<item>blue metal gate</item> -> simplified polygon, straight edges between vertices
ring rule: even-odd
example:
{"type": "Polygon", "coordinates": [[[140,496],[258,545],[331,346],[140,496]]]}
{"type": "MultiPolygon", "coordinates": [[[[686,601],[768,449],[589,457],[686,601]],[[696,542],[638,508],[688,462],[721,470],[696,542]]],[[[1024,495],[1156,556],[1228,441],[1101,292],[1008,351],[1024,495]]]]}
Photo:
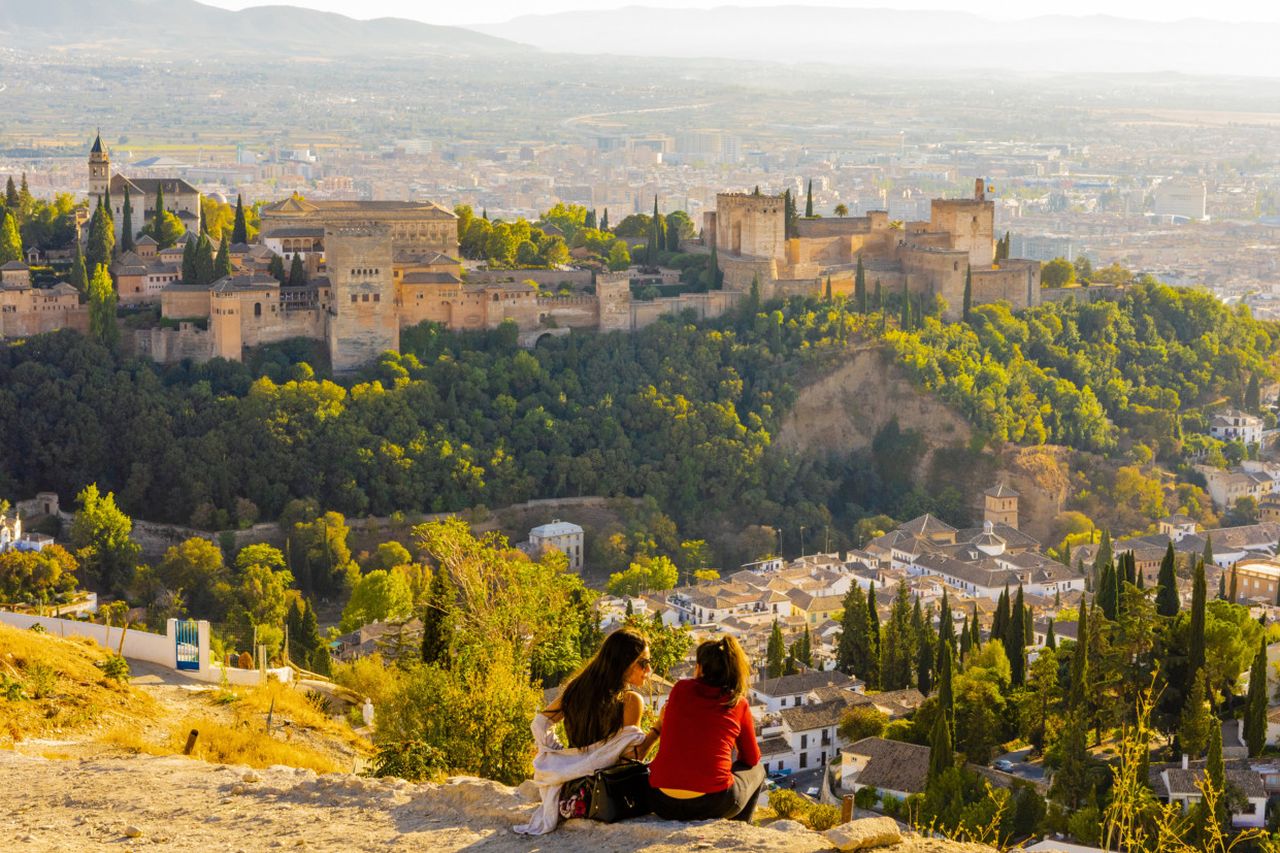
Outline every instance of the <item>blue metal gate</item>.
{"type": "Polygon", "coordinates": [[[176,669],[180,670],[199,671],[199,649],[198,626],[197,622],[193,620],[178,620],[176,624],[176,669]]]}

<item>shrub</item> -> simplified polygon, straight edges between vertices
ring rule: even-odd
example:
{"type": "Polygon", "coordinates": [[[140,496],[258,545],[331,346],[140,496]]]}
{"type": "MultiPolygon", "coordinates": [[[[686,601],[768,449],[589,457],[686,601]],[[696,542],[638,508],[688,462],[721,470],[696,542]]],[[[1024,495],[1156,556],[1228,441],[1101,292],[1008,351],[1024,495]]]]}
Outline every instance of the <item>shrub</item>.
{"type": "Polygon", "coordinates": [[[444,753],[439,749],[420,740],[406,740],[386,743],[381,746],[373,760],[367,775],[374,777],[397,777],[412,781],[422,781],[442,775],[446,766],[444,753]]]}
{"type": "Polygon", "coordinates": [[[120,682],[128,681],[130,674],[129,666],[125,658],[113,654],[95,664],[103,673],[106,678],[120,682]]]}
{"type": "Polygon", "coordinates": [[[769,792],[769,805],[780,818],[791,819],[803,816],[805,812],[809,807],[809,803],[800,795],[788,789],[780,788],[769,792]]]}
{"type": "Polygon", "coordinates": [[[821,832],[838,825],[841,821],[841,810],[838,806],[826,804],[815,804],[810,807],[805,821],[812,830],[821,832]]]}
{"type": "Polygon", "coordinates": [[[879,791],[873,786],[867,786],[857,790],[854,795],[854,804],[857,808],[869,810],[875,808],[879,800],[879,791]]]}

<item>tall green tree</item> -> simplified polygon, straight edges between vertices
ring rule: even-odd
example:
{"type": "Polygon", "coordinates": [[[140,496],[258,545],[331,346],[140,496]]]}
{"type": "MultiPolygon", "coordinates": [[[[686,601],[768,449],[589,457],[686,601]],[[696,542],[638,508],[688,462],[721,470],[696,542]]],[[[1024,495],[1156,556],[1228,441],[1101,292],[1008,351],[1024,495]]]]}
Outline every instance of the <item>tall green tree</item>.
{"type": "Polygon", "coordinates": [[[1231,603],[1236,604],[1240,603],[1238,592],[1238,574],[1236,565],[1233,563],[1230,573],[1229,595],[1228,599],[1231,603]]]}
{"type": "Polygon", "coordinates": [[[133,220],[132,216],[133,212],[130,195],[129,185],[125,183],[122,213],[122,223],[120,247],[122,252],[129,252],[134,250],[135,246],[134,237],[133,220]]]}
{"type": "Polygon", "coordinates": [[[232,275],[233,271],[227,234],[224,230],[216,256],[213,262],[213,280],[216,281],[228,276],[232,275]]]}
{"type": "MultiPolygon", "coordinates": [[[[189,239],[184,244],[181,268],[182,280],[184,284],[200,284],[196,256],[197,241],[189,239]]],[[[273,261],[277,261],[279,257],[273,257],[273,261]]]]}
{"type": "Polygon", "coordinates": [[[971,266],[967,266],[962,300],[962,317],[965,322],[969,322],[971,318],[972,300],[972,270],[971,266]]]}
{"type": "Polygon", "coordinates": [[[767,646],[767,664],[766,671],[767,677],[771,679],[780,677],[784,674],[785,662],[785,644],[780,625],[776,619],[773,622],[767,646]]]}
{"type": "Polygon", "coordinates": [[[837,667],[843,672],[866,679],[873,645],[870,635],[870,627],[865,596],[858,584],[853,583],[843,601],[842,629],[837,648],[837,667]]]}
{"type": "Polygon", "coordinates": [[[434,664],[447,668],[451,660],[458,611],[457,591],[448,567],[440,566],[432,575],[423,616],[422,661],[427,664],[434,664]]]}
{"type": "Polygon", "coordinates": [[[16,213],[20,210],[20,201],[16,185],[11,174],[7,179],[6,184],[4,207],[16,213]]]}
{"type": "Polygon", "coordinates": [[[930,739],[930,747],[927,780],[933,781],[954,766],[954,753],[950,728],[945,714],[939,714],[934,721],[930,739]]]}
{"type": "Polygon", "coordinates": [[[1112,550],[1111,534],[1109,529],[1103,529],[1100,544],[1092,562],[1091,587],[1096,592],[1103,567],[1112,564],[1114,557],[1112,550]]]}
{"type": "MultiPolygon", "coordinates": [[[[215,268],[212,243],[207,233],[202,232],[195,240],[196,244],[195,253],[195,267],[197,283],[203,285],[211,284],[215,279],[215,268]]],[[[187,242],[192,242],[190,235],[187,242]]]]}
{"type": "Polygon", "coordinates": [[[1200,671],[1205,663],[1205,627],[1207,596],[1205,573],[1205,563],[1202,561],[1197,564],[1193,577],[1193,586],[1188,643],[1188,671],[1194,673],[1200,671]]]}
{"type": "Polygon", "coordinates": [[[808,179],[806,199],[805,217],[810,219],[814,218],[813,191],[813,186],[812,179],[808,179]]]}
{"type": "Polygon", "coordinates": [[[942,655],[941,644],[947,645],[951,650],[954,659],[957,649],[957,642],[954,623],[947,589],[945,587],[940,605],[940,611],[938,635],[940,643],[935,660],[935,669],[940,672],[942,663],[942,655]]]}
{"type": "Polygon", "coordinates": [[[1089,677],[1089,639],[1088,608],[1082,600],[1080,605],[1077,623],[1077,637],[1072,658],[1069,700],[1069,707],[1075,710],[1083,710],[1090,692],[1089,677]]]}
{"type": "Polygon", "coordinates": [[[1045,645],[1046,648],[1052,650],[1056,650],[1057,646],[1054,630],[1054,619],[1051,617],[1048,621],[1048,625],[1046,630],[1045,645]]]}
{"type": "Polygon", "coordinates": [[[160,248],[168,248],[165,244],[163,235],[166,233],[165,221],[165,214],[163,184],[157,184],[156,195],[154,202],[152,223],[153,227],[154,237],[160,245],[160,248]]]}
{"type": "Polygon", "coordinates": [[[74,244],[74,256],[69,281],[81,294],[87,297],[88,291],[88,276],[85,264],[85,258],[78,240],[74,244]]]}
{"type": "Polygon", "coordinates": [[[18,227],[17,214],[12,208],[4,212],[3,218],[0,222],[0,264],[23,260],[24,254],[18,227]]]}
{"type": "Polygon", "coordinates": [[[85,259],[87,268],[91,270],[99,265],[109,267],[114,250],[115,241],[114,236],[114,228],[109,214],[100,200],[90,220],[86,254],[85,259]]]}
{"type": "Polygon", "coordinates": [[[90,329],[91,336],[108,347],[113,347],[119,342],[120,336],[116,315],[117,295],[106,267],[98,264],[89,283],[88,298],[90,329]]]}
{"type": "Polygon", "coordinates": [[[289,272],[287,285],[291,287],[298,287],[306,284],[307,276],[300,254],[294,253],[289,272]]]}
{"type": "Polygon", "coordinates": [[[1178,733],[1178,743],[1182,752],[1196,759],[1206,750],[1208,744],[1211,719],[1206,699],[1205,679],[1202,671],[1195,671],[1191,678],[1191,688],[1187,696],[1185,706],[1180,717],[1178,733]]]}
{"type": "Polygon", "coordinates": [[[798,218],[795,199],[787,188],[784,192],[784,239],[790,239],[796,236],[796,223],[798,218]]]}
{"type": "Polygon", "coordinates": [[[1244,741],[1248,747],[1250,756],[1257,756],[1261,754],[1266,744],[1268,698],[1267,693],[1267,661],[1266,640],[1264,636],[1260,641],[1258,650],[1252,665],[1244,715],[1244,741]]]}
{"type": "Polygon", "coordinates": [[[1156,597],[1156,605],[1157,611],[1161,616],[1170,617],[1176,616],[1180,608],[1180,598],[1178,593],[1176,576],[1175,555],[1172,541],[1167,546],[1165,555],[1161,563],[1158,579],[1158,585],[1156,597]]]}
{"type": "Polygon", "coordinates": [[[940,663],[938,669],[938,687],[937,698],[939,715],[947,719],[949,727],[954,728],[955,712],[955,702],[953,680],[953,656],[949,645],[940,639],[938,647],[939,651],[940,663]]]}
{"type": "Polygon", "coordinates": [[[889,619],[884,628],[884,638],[881,650],[881,687],[885,690],[898,690],[911,686],[915,656],[915,638],[912,626],[912,606],[904,579],[899,584],[890,613],[889,619]]]}
{"type": "Polygon", "coordinates": [[[1027,622],[1027,613],[1022,585],[1020,584],[1011,612],[1010,623],[1005,646],[1010,662],[1011,686],[1016,689],[1024,685],[1025,679],[1026,656],[1024,647],[1027,622]]]}
{"type": "Polygon", "coordinates": [[[916,658],[915,665],[917,689],[924,695],[929,695],[933,689],[934,665],[937,643],[932,631],[931,620],[920,615],[920,599],[916,597],[912,624],[916,648],[916,658]]]}
{"type": "Polygon", "coordinates": [[[875,585],[872,581],[868,586],[867,600],[868,622],[868,635],[872,645],[871,654],[868,663],[868,673],[864,677],[869,687],[880,690],[881,684],[880,652],[882,644],[882,634],[875,592],[875,585]]]}
{"type": "Polygon", "coordinates": [[[865,315],[868,311],[868,299],[865,276],[865,272],[861,252],[857,257],[857,261],[855,273],[855,297],[857,309],[860,313],[865,315]]]}
{"type": "Polygon", "coordinates": [[[248,235],[246,219],[242,200],[242,196],[238,194],[235,211],[234,222],[231,238],[232,244],[248,244],[248,235]]]}
{"type": "Polygon", "coordinates": [[[76,496],[78,507],[71,524],[70,537],[76,551],[76,555],[86,576],[96,581],[100,589],[120,593],[126,590],[133,579],[141,549],[131,538],[132,520],[117,506],[113,492],[101,495],[96,484],[89,484],[76,496]]]}

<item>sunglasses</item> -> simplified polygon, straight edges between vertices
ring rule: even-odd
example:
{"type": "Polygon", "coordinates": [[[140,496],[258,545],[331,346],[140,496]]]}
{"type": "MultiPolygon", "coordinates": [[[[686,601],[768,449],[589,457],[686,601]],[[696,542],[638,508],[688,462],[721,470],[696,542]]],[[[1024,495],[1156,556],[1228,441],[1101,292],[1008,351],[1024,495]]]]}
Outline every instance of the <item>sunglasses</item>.
{"type": "Polygon", "coordinates": [[[647,657],[637,659],[636,664],[637,665],[646,670],[652,670],[651,658],[647,657]]]}

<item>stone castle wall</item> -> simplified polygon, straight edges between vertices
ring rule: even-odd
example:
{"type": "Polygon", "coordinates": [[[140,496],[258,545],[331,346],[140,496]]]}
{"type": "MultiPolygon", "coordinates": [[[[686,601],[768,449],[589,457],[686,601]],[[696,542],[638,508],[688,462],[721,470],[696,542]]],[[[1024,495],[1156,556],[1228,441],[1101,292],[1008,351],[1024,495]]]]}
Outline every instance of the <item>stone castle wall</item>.
{"type": "Polygon", "coordinates": [[[1040,262],[1032,260],[1010,259],[1002,262],[998,269],[986,270],[974,270],[972,274],[972,295],[974,304],[1004,300],[1016,306],[1032,307],[1041,304],[1040,262]]]}
{"type": "Polygon", "coordinates": [[[717,195],[716,228],[716,244],[718,252],[724,255],[745,256],[783,260],[785,256],[785,202],[783,196],[759,195],[735,193],[717,195]]]}
{"type": "Polygon", "coordinates": [[[374,363],[382,352],[399,349],[399,325],[393,269],[393,244],[386,226],[326,227],[325,238],[327,268],[332,292],[332,307],[328,317],[327,339],[333,371],[337,374],[350,372],[374,363]]]}

